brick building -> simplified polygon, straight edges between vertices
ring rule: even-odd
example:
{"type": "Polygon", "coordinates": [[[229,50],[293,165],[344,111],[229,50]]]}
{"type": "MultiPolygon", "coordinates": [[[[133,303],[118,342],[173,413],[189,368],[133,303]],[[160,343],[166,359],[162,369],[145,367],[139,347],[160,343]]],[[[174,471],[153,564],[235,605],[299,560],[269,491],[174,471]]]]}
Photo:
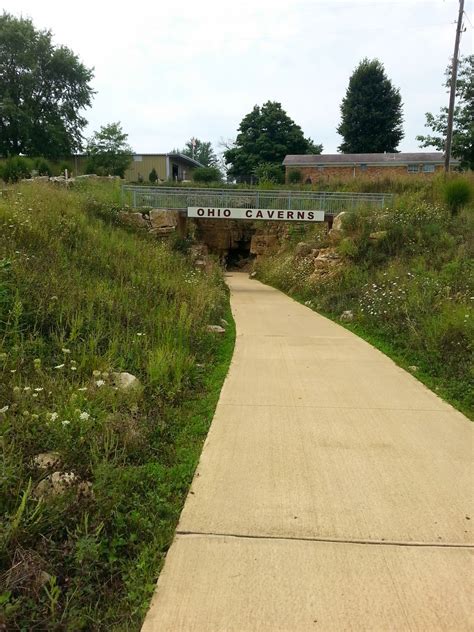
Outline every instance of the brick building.
{"type": "MultiPolygon", "coordinates": [[[[295,171],[300,173],[302,183],[315,183],[335,177],[346,179],[363,176],[376,178],[384,176],[411,174],[422,174],[429,175],[444,169],[444,154],[440,152],[417,152],[415,153],[384,153],[350,154],[291,155],[287,155],[283,162],[286,172],[286,180],[289,181],[289,174],[295,171]]],[[[452,159],[450,164],[454,167],[458,165],[459,161],[452,159]]]]}

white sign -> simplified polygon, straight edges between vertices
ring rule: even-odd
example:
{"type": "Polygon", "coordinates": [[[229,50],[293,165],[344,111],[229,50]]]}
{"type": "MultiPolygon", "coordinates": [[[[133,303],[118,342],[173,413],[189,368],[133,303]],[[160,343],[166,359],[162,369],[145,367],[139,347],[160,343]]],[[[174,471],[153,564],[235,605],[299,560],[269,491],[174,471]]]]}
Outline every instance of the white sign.
{"type": "Polygon", "coordinates": [[[311,222],[324,221],[324,211],[316,210],[303,210],[259,209],[231,208],[218,208],[188,207],[188,217],[212,219],[234,219],[251,220],[304,221],[311,222]]]}

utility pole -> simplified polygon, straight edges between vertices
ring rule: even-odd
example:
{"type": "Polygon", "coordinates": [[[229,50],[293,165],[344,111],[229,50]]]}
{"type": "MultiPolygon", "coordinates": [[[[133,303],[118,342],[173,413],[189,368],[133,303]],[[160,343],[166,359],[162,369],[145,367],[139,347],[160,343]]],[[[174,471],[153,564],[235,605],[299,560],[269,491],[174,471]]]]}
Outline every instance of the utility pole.
{"type": "Polygon", "coordinates": [[[450,170],[451,147],[452,145],[453,123],[455,97],[457,74],[459,51],[460,38],[464,11],[464,0],[459,0],[459,13],[457,23],[454,52],[452,63],[450,94],[447,125],[447,132],[445,150],[445,171],[447,174],[450,170]]]}

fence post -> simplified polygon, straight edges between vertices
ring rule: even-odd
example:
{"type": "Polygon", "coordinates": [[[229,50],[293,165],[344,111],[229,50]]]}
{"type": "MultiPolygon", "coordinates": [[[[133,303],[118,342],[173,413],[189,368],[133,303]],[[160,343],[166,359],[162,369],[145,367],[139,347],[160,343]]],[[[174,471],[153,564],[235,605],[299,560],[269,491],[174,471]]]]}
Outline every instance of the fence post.
{"type": "Polygon", "coordinates": [[[133,207],[136,208],[136,190],[134,190],[133,193],[133,207]]]}

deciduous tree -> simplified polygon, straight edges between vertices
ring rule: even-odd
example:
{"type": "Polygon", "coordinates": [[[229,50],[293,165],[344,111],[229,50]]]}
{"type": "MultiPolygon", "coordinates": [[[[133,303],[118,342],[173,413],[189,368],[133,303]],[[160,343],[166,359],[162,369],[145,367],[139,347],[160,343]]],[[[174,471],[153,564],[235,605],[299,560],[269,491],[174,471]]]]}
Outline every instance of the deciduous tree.
{"type": "MultiPolygon", "coordinates": [[[[458,78],[456,84],[456,96],[457,102],[454,112],[454,118],[452,148],[452,155],[460,160],[462,168],[474,169],[474,54],[460,59],[458,70],[458,78]]],[[[425,127],[431,128],[433,134],[416,136],[417,140],[421,142],[420,147],[433,147],[444,152],[446,140],[448,108],[443,106],[437,116],[426,112],[426,122],[425,127]]],[[[451,64],[446,70],[447,78],[445,84],[449,92],[451,84],[451,64]]]]}
{"type": "Polygon", "coordinates": [[[301,128],[287,114],[282,108],[281,103],[269,101],[260,107],[256,105],[250,113],[245,116],[241,122],[235,144],[224,152],[225,161],[230,166],[228,174],[241,180],[250,181],[255,174],[261,164],[277,166],[283,175],[282,161],[287,154],[310,154],[321,153],[322,145],[314,144],[312,140],[305,137],[301,128]]]}
{"type": "Polygon", "coordinates": [[[378,59],[370,60],[365,58],[360,63],[350,78],[346,94],[341,105],[341,111],[342,119],[337,131],[344,139],[338,150],[344,153],[368,153],[395,152],[400,141],[404,135],[402,126],[403,120],[401,95],[399,91],[387,77],[383,64],[378,59]]]}
{"type": "Polygon", "coordinates": [[[116,122],[101,127],[100,130],[95,132],[88,142],[87,147],[87,151],[88,157],[86,169],[88,173],[95,173],[99,175],[117,175],[123,178],[126,170],[132,160],[132,155],[133,151],[127,142],[128,135],[123,132],[120,122],[116,122]]]}
{"type": "Polygon", "coordinates": [[[82,113],[83,109],[90,106],[93,93],[90,83],[93,76],[92,70],[83,65],[75,54],[67,47],[53,45],[51,30],[36,30],[31,20],[15,17],[5,12],[0,17],[0,154],[5,156],[22,154],[44,156],[53,159],[69,155],[80,148],[82,143],[82,130],[87,122],[82,113]]]}

